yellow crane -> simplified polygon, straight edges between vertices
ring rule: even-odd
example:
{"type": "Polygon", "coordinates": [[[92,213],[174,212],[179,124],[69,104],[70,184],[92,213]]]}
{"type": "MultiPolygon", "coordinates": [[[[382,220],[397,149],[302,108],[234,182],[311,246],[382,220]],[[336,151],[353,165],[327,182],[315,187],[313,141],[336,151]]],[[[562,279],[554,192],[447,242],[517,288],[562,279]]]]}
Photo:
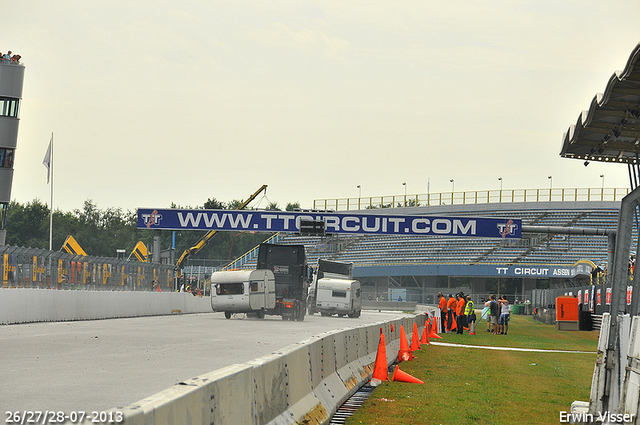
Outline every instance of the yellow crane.
{"type": "MultiPolygon", "coordinates": [[[[206,233],[195,245],[185,250],[177,261],[176,265],[177,267],[177,277],[182,279],[182,271],[184,267],[184,264],[190,256],[195,254],[201,250],[211,239],[217,232],[217,230],[211,230],[206,233]]],[[[245,201],[236,209],[241,210],[243,209],[259,195],[263,191],[267,189],[267,185],[263,185],[245,201]]]]}

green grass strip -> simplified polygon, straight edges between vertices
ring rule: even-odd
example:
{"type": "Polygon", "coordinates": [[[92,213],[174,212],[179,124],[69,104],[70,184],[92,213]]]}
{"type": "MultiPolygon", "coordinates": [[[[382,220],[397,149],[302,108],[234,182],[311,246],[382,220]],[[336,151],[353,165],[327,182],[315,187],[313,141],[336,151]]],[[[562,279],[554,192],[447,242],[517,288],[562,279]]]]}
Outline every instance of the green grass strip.
{"type": "Polygon", "coordinates": [[[559,424],[560,412],[569,410],[573,400],[588,400],[596,356],[598,332],[556,331],[554,326],[542,324],[533,320],[531,316],[512,316],[508,335],[494,335],[486,331],[486,322],[481,322],[474,335],[442,334],[438,342],[457,344],[543,350],[577,351],[575,353],[476,349],[462,346],[428,345],[415,352],[416,360],[400,363],[400,369],[425,382],[424,385],[399,382],[383,382],[364,404],[346,423],[375,425],[464,424],[477,423],[485,425],[526,424],[559,424]]]}

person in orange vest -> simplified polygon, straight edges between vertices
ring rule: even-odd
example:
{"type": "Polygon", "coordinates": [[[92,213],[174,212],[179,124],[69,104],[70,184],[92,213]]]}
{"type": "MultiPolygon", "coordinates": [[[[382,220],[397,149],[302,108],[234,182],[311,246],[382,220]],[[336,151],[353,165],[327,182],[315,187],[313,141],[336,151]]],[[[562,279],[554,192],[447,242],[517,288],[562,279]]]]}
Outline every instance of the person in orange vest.
{"type": "Polygon", "coordinates": [[[456,310],[457,318],[457,334],[463,334],[464,327],[467,325],[467,322],[465,314],[465,303],[464,294],[460,293],[456,295],[458,299],[457,304],[457,312],[456,310]]]}
{"type": "Polygon", "coordinates": [[[447,333],[449,333],[450,332],[454,322],[456,313],[457,303],[456,299],[455,299],[451,293],[447,296],[449,297],[447,303],[447,311],[448,315],[447,320],[447,333]]]}
{"type": "Polygon", "coordinates": [[[447,301],[445,297],[443,296],[442,292],[438,292],[439,302],[438,307],[440,310],[440,323],[444,330],[447,314],[447,301]]]}

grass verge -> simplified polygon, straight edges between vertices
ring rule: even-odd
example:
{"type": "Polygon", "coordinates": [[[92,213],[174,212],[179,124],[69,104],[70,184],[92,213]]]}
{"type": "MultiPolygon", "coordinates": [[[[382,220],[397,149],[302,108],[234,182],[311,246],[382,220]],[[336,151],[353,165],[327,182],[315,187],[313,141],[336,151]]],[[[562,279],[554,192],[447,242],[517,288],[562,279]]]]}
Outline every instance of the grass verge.
{"type": "Polygon", "coordinates": [[[347,425],[362,424],[401,425],[480,423],[484,425],[525,424],[558,424],[560,412],[569,410],[573,400],[588,400],[596,356],[598,332],[584,332],[556,331],[554,325],[545,325],[533,320],[531,316],[512,316],[508,335],[496,335],[486,332],[486,322],[481,322],[474,335],[441,334],[443,339],[435,341],[459,344],[536,349],[579,351],[583,353],[525,352],[428,345],[415,352],[416,360],[400,363],[400,369],[424,381],[425,385],[396,382],[383,382],[372,394],[362,407],[347,421],[347,425]]]}

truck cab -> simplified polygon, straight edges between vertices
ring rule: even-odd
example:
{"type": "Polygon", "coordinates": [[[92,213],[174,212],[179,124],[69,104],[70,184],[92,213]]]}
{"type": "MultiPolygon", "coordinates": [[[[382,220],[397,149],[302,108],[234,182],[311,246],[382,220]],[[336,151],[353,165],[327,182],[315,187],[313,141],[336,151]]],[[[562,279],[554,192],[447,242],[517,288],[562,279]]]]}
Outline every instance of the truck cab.
{"type": "Polygon", "coordinates": [[[275,308],[267,310],[267,314],[280,315],[283,320],[290,320],[303,321],[306,312],[305,303],[308,291],[308,267],[304,245],[284,245],[264,243],[259,246],[257,264],[259,270],[265,269],[271,271],[275,277],[276,299],[276,304],[275,308]]]}

